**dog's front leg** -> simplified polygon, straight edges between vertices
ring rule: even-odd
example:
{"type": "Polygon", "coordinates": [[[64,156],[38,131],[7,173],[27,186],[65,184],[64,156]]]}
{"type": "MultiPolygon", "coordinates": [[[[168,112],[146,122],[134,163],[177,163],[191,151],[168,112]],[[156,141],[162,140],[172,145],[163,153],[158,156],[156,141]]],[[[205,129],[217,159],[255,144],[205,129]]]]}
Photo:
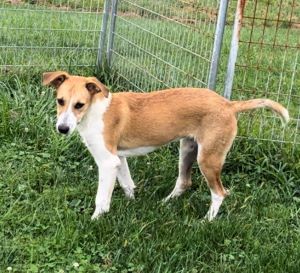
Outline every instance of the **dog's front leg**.
{"type": "Polygon", "coordinates": [[[111,156],[110,158],[104,161],[97,162],[99,173],[99,179],[98,188],[96,196],[96,207],[94,212],[92,216],[92,220],[96,219],[97,218],[102,214],[109,211],[111,200],[113,190],[115,185],[118,166],[120,165],[120,161],[118,157],[116,156],[111,156]]]}

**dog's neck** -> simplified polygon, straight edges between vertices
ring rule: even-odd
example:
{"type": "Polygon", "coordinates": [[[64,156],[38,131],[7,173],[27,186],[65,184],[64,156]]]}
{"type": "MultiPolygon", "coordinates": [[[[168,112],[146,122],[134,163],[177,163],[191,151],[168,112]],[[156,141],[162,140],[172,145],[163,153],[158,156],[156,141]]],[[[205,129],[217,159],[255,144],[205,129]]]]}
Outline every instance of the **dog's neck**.
{"type": "Polygon", "coordinates": [[[79,132],[82,137],[90,132],[92,133],[93,132],[98,131],[98,133],[103,131],[104,124],[103,123],[103,116],[106,111],[111,103],[112,98],[112,94],[110,92],[108,98],[98,99],[97,99],[91,103],[90,107],[89,108],[84,116],[78,125],[77,128],[79,132]]]}

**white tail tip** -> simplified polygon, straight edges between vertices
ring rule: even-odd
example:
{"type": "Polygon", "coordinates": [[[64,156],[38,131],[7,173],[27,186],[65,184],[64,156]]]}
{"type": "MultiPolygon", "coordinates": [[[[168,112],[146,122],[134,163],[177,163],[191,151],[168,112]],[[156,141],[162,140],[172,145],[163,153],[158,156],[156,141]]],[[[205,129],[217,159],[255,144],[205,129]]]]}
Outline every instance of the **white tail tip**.
{"type": "Polygon", "coordinates": [[[290,116],[289,118],[289,114],[287,109],[284,109],[282,112],[282,119],[283,125],[285,125],[289,122],[290,116]]]}

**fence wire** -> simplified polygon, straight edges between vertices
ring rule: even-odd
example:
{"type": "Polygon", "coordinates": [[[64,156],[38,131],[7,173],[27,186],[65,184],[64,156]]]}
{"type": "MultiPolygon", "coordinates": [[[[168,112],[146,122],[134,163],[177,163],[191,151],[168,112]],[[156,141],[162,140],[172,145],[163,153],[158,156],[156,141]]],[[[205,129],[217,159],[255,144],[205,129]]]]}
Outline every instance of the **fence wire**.
{"type": "Polygon", "coordinates": [[[146,91],[164,88],[183,86],[206,87],[208,82],[209,70],[210,66],[216,20],[219,1],[214,0],[198,1],[176,1],[172,0],[158,1],[149,1],[139,0],[135,1],[121,0],[119,4],[117,15],[117,26],[115,32],[115,42],[113,50],[113,67],[118,71],[119,79],[119,85],[123,88],[142,91],[146,91]]]}
{"type": "Polygon", "coordinates": [[[91,67],[95,67],[98,47],[98,41],[102,15],[103,1],[93,0],[29,0],[25,1],[13,0],[8,1],[1,1],[0,6],[0,67],[1,77],[5,77],[8,74],[17,75],[24,74],[35,71],[59,69],[60,70],[64,69],[69,70],[78,67],[86,68],[91,67]]]}
{"type": "Polygon", "coordinates": [[[287,107],[290,113],[291,121],[287,127],[283,130],[280,124],[279,118],[268,111],[258,112],[243,115],[240,119],[239,134],[244,137],[285,142],[296,144],[300,143],[299,129],[300,127],[300,78],[299,61],[300,37],[299,33],[300,23],[300,8],[299,3],[295,0],[272,0],[263,1],[255,0],[253,1],[247,1],[244,11],[243,22],[239,39],[239,49],[234,78],[234,83],[232,93],[232,98],[241,100],[258,97],[264,97],[272,99],[281,103],[287,107]]]}

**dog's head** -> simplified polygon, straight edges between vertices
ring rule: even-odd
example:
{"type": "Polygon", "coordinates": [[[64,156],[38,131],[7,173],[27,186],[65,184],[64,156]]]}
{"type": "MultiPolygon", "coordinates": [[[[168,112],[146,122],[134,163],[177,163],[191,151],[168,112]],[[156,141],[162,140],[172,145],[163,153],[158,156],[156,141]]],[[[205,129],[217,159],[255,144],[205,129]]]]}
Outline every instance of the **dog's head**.
{"type": "Polygon", "coordinates": [[[73,132],[77,125],[85,115],[95,96],[99,99],[104,99],[108,97],[109,93],[107,87],[100,82],[94,77],[89,77],[73,76],[63,71],[57,71],[55,72],[49,72],[43,73],[43,85],[52,86],[57,90],[56,94],[57,104],[57,120],[56,127],[58,131],[63,134],[69,134],[73,132]]]}

